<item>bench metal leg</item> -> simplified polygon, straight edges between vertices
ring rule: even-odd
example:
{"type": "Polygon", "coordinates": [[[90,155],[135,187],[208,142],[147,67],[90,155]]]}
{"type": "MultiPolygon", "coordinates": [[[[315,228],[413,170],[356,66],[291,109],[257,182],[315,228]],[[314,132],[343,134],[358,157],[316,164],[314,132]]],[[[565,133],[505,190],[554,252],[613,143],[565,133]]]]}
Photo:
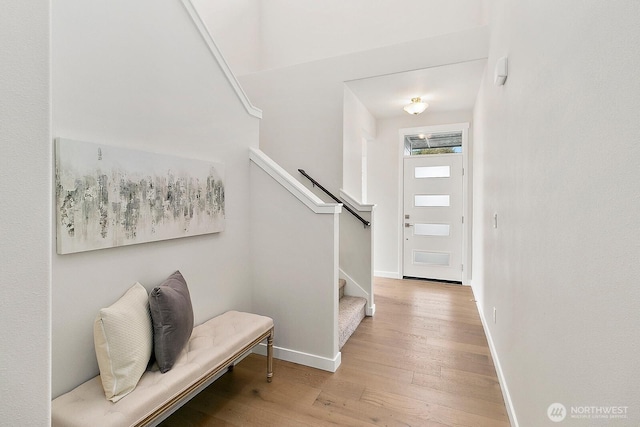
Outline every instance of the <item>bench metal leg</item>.
{"type": "Polygon", "coordinates": [[[273,338],[274,334],[273,329],[267,339],[267,382],[272,382],[273,372],[273,338]]]}

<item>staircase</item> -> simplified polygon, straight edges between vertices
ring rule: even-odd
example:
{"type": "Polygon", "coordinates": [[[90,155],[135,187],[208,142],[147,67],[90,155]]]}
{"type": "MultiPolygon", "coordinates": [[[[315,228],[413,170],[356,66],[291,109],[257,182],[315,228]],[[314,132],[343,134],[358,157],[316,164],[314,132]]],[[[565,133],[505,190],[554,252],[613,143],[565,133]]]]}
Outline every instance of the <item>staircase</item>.
{"type": "Polygon", "coordinates": [[[365,318],[365,313],[366,299],[361,297],[345,296],[344,293],[344,289],[347,282],[343,279],[339,279],[338,283],[339,291],[339,348],[341,349],[360,323],[365,318]]]}
{"type": "MultiPolygon", "coordinates": [[[[364,318],[366,314],[367,298],[345,295],[344,290],[346,283],[345,279],[338,279],[339,297],[339,310],[338,329],[339,349],[341,349],[353,333],[364,318]]],[[[354,245],[348,248],[345,252],[370,251],[372,251],[372,246],[371,221],[366,219],[349,206],[365,206],[356,202],[349,196],[344,193],[344,197],[351,202],[346,203],[338,198],[302,169],[298,169],[298,172],[305,177],[317,188],[322,191],[334,201],[339,204],[340,208],[345,210],[356,218],[359,231],[363,225],[365,230],[369,230],[364,237],[360,235],[360,240],[354,245]]],[[[350,234],[353,229],[353,224],[345,221],[345,227],[342,226],[342,220],[340,220],[340,234],[345,230],[349,230],[350,242],[354,241],[350,234]]],[[[340,253],[342,256],[343,244],[342,233],[339,239],[340,243],[340,253]]],[[[368,205],[367,211],[371,213],[374,205],[368,205]]],[[[371,290],[371,298],[372,296],[372,288],[371,283],[366,287],[371,290]]],[[[365,295],[367,293],[364,289],[360,288],[365,295]]],[[[374,308],[372,304],[372,314],[374,308]]],[[[338,259],[342,262],[341,258],[338,259]]]]}

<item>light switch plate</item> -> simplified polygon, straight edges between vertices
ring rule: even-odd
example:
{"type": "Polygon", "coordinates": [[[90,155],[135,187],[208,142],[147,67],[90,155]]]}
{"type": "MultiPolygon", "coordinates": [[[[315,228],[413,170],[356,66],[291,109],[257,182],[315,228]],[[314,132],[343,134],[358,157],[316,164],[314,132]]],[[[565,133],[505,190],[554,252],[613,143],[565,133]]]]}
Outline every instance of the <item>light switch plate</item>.
{"type": "Polygon", "coordinates": [[[499,86],[504,85],[506,81],[508,74],[508,60],[506,56],[505,56],[498,59],[495,66],[494,79],[494,83],[499,86]]]}

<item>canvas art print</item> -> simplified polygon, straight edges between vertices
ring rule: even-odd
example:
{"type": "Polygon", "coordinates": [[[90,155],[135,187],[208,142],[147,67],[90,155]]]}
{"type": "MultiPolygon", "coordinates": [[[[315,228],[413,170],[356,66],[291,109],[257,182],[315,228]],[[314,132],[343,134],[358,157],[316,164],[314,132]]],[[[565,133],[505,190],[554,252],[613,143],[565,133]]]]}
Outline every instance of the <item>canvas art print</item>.
{"type": "Polygon", "coordinates": [[[99,144],[61,139],[56,139],[56,194],[57,248],[58,254],[64,254],[218,232],[224,230],[225,218],[225,196],[222,164],[158,154],[99,144]]]}

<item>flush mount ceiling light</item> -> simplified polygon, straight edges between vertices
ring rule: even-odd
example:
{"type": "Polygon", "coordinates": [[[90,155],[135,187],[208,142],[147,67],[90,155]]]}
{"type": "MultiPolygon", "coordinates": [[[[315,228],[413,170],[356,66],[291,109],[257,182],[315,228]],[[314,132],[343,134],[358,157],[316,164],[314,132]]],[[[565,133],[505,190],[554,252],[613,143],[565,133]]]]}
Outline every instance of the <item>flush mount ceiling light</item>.
{"type": "Polygon", "coordinates": [[[407,113],[415,115],[417,115],[423,112],[428,106],[428,104],[424,102],[422,102],[420,97],[416,97],[411,99],[411,103],[405,106],[404,109],[407,113]]]}

